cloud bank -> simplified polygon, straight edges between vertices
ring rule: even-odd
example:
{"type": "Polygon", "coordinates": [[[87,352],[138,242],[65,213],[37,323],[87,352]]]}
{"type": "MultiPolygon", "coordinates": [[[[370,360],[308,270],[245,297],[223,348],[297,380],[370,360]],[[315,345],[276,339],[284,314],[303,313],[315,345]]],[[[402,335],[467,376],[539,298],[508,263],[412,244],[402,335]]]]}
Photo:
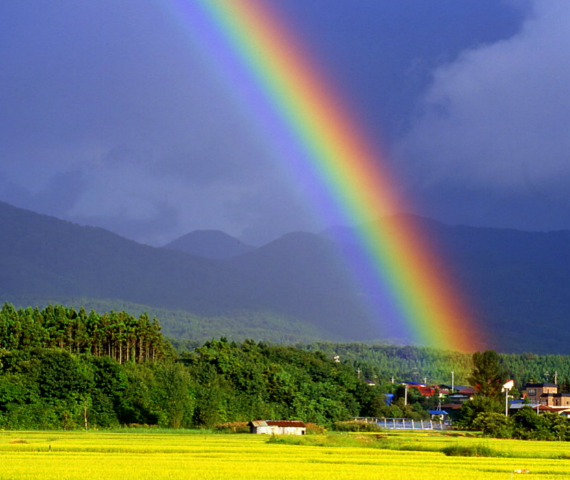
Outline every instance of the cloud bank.
{"type": "MultiPolygon", "coordinates": [[[[0,200],[79,223],[100,226],[142,242],[161,245],[195,229],[220,229],[251,243],[262,244],[292,230],[318,230],[327,226],[329,210],[318,211],[318,193],[285,168],[282,152],[275,152],[270,136],[236,99],[235,90],[221,79],[208,50],[159,2],[100,0],[89,2],[19,0],[0,3],[0,200]]],[[[452,223],[539,228],[570,228],[570,159],[570,3],[565,0],[526,0],[525,22],[507,6],[512,0],[425,1],[413,11],[414,0],[366,2],[279,0],[303,38],[315,51],[356,106],[370,132],[386,132],[386,150],[395,145],[393,159],[402,175],[402,186],[416,199],[420,213],[452,223]],[[419,105],[412,119],[409,114],[415,104],[419,105]],[[395,139],[409,125],[406,136],[395,139]]]]}
{"type": "Polygon", "coordinates": [[[564,0],[535,0],[520,31],[509,39],[465,51],[454,61],[435,70],[431,84],[424,95],[411,129],[396,150],[396,155],[409,161],[407,168],[413,179],[412,186],[425,201],[447,212],[447,219],[483,224],[493,214],[497,220],[515,227],[532,222],[538,228],[556,228],[563,216],[567,222],[570,204],[570,55],[570,3],[564,0]],[[470,212],[460,220],[457,205],[443,205],[450,199],[443,192],[453,192],[457,196],[452,203],[463,202],[462,212],[470,212]]]}
{"type": "Polygon", "coordinates": [[[248,240],[265,242],[297,227],[302,214],[285,211],[283,204],[295,205],[295,195],[282,181],[280,171],[246,116],[237,109],[231,94],[217,79],[203,54],[172,21],[164,7],[150,3],[141,8],[140,2],[105,0],[75,3],[59,0],[38,3],[30,0],[0,6],[0,70],[0,199],[22,207],[85,224],[101,226],[138,241],[161,245],[194,229],[221,229],[248,240]]]}

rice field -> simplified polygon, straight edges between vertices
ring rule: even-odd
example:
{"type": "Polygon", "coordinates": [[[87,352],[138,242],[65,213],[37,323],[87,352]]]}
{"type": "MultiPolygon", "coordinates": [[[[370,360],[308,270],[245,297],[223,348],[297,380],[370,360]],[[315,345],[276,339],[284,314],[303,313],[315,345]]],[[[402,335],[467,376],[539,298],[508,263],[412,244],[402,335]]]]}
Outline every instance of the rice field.
{"type": "Polygon", "coordinates": [[[0,432],[0,480],[32,480],[134,479],[141,480],[187,479],[211,480],[216,479],[314,479],[346,480],[371,479],[405,479],[432,480],[436,478],[452,479],[505,480],[513,478],[523,480],[535,478],[560,480],[570,478],[570,445],[562,442],[545,442],[494,440],[441,434],[403,433],[355,438],[327,437],[308,436],[284,441],[310,443],[300,444],[269,442],[267,436],[242,434],[158,433],[134,430],[123,433],[97,432],[0,432]],[[444,447],[481,445],[493,450],[498,457],[469,457],[447,456],[441,451],[444,447]]]}

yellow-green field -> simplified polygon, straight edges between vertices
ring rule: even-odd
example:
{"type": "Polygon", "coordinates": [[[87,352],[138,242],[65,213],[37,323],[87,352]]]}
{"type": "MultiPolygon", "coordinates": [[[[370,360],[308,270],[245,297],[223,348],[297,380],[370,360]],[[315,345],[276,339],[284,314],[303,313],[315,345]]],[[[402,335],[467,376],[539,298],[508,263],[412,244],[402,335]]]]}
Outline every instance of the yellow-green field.
{"type": "Polygon", "coordinates": [[[340,447],[321,437],[306,436],[303,440],[325,445],[296,445],[268,443],[268,437],[244,434],[202,434],[158,433],[130,431],[125,433],[91,432],[0,432],[0,480],[40,479],[45,480],[89,479],[115,480],[212,479],[323,479],[331,480],[384,479],[466,479],[496,480],[517,479],[570,479],[570,445],[562,442],[543,442],[495,440],[438,434],[410,433],[393,434],[385,438],[369,437],[368,446],[348,446],[338,436],[340,447]],[[446,456],[439,450],[446,446],[482,444],[505,457],[468,457],[446,456]],[[377,448],[382,443],[399,450],[377,448]],[[517,470],[528,470],[525,474],[513,473],[517,470]],[[415,451],[418,447],[433,451],[415,451]]]}

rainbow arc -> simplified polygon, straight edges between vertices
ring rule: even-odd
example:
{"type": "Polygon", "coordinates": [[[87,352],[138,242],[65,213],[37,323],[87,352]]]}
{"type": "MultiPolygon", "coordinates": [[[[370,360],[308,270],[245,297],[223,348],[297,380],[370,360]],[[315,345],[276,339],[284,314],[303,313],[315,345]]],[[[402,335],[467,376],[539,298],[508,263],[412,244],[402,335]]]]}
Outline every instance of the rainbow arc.
{"type": "Polygon", "coordinates": [[[274,142],[289,153],[290,168],[310,177],[312,184],[322,192],[339,218],[357,226],[355,230],[361,258],[365,258],[371,274],[367,275],[367,289],[379,288],[387,290],[382,298],[394,303],[389,310],[391,318],[379,318],[378,322],[398,322],[404,325],[418,344],[468,351],[480,350],[483,343],[466,303],[453,284],[452,278],[412,216],[393,216],[388,213],[414,211],[399,195],[396,182],[389,170],[389,163],[375,143],[364,134],[365,130],[342,100],[294,34],[268,0],[177,0],[181,14],[211,50],[233,82],[232,88],[242,89],[251,106],[249,114],[267,121],[265,125],[267,141],[274,142]]]}

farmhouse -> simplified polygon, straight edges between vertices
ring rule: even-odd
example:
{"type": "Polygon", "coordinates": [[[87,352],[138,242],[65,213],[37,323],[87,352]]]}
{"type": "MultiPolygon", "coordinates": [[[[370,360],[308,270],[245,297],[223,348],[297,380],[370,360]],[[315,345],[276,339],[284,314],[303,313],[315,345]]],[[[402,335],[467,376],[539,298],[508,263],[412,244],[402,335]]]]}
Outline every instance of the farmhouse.
{"type": "Polygon", "coordinates": [[[306,435],[306,424],[300,421],[271,421],[259,420],[249,422],[248,426],[250,427],[250,433],[255,434],[292,435],[306,435]]]}
{"type": "Polygon", "coordinates": [[[435,396],[438,391],[437,387],[433,386],[428,386],[421,384],[409,384],[408,388],[411,389],[416,389],[422,396],[427,397],[431,397],[435,396]]]}
{"type": "Polygon", "coordinates": [[[449,395],[451,388],[446,385],[434,385],[430,386],[421,383],[408,381],[405,381],[400,383],[407,386],[409,390],[415,389],[424,397],[432,397],[437,396],[441,397],[449,395]]]}
{"type": "Polygon", "coordinates": [[[525,385],[523,392],[523,396],[532,404],[534,404],[551,407],[570,407],[570,394],[558,392],[558,385],[550,383],[530,383],[525,385]]]}
{"type": "Polygon", "coordinates": [[[448,395],[449,400],[453,403],[457,403],[461,404],[469,400],[473,399],[476,392],[476,388],[469,386],[458,386],[455,393],[448,395]]]}

